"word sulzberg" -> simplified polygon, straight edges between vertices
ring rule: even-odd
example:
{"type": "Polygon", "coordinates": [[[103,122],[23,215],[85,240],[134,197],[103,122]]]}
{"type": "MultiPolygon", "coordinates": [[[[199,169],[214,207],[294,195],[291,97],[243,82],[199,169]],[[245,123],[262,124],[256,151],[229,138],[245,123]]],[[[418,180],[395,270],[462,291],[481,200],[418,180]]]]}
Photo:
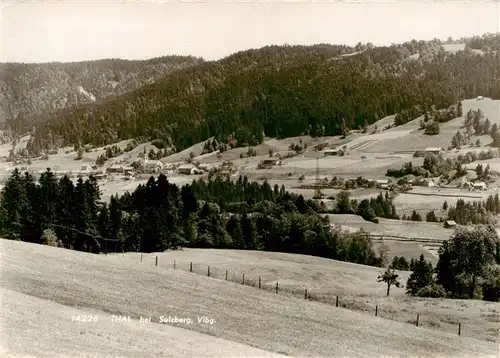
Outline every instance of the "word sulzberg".
{"type": "Polygon", "coordinates": [[[168,317],[160,316],[159,319],[159,323],[184,323],[189,325],[193,323],[192,319],[190,318],[179,318],[176,316],[173,317],[169,316],[168,317]]]}

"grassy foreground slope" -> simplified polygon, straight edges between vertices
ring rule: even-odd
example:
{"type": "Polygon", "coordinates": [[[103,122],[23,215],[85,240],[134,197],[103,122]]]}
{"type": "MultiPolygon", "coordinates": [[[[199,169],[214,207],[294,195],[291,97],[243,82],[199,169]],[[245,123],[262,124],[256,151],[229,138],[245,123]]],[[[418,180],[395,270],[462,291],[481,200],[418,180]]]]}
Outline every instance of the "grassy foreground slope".
{"type": "MultiPolygon", "coordinates": [[[[142,265],[155,266],[155,255],[159,260],[159,266],[172,268],[175,259],[177,270],[189,271],[192,261],[194,273],[207,276],[207,266],[210,266],[210,276],[225,280],[225,270],[228,270],[228,281],[242,282],[242,274],[245,273],[245,284],[257,286],[259,275],[264,289],[273,290],[277,281],[281,290],[303,298],[305,287],[314,300],[334,305],[338,294],[340,306],[373,316],[376,305],[380,317],[402,322],[415,323],[417,314],[420,314],[419,326],[456,334],[460,321],[463,336],[500,343],[498,328],[500,323],[500,307],[498,303],[474,300],[436,299],[412,297],[405,296],[405,288],[391,287],[390,297],[386,297],[386,286],[377,282],[377,277],[382,269],[368,266],[305,255],[244,250],[196,249],[185,249],[181,251],[174,251],[144,255],[142,265]]],[[[128,261],[132,265],[140,264],[140,253],[126,253],[123,259],[122,254],[112,257],[118,261],[128,261]]],[[[401,284],[405,284],[411,272],[397,271],[401,278],[401,284]]]]}
{"type": "MultiPolygon", "coordinates": [[[[245,344],[268,351],[297,356],[348,356],[353,357],[408,356],[448,356],[453,357],[494,356],[499,349],[495,344],[373,317],[343,309],[291,297],[284,300],[283,296],[228,282],[214,280],[165,267],[142,264],[133,264],[128,260],[119,260],[115,257],[94,255],[73,251],[20,242],[1,240],[2,252],[2,288],[11,290],[86,310],[99,310],[114,314],[130,315],[134,320],[141,316],[150,317],[157,322],[160,315],[195,318],[195,323],[189,326],[191,330],[245,344]],[[212,325],[196,323],[196,316],[206,316],[217,321],[212,325]]],[[[11,321],[6,329],[12,325],[24,323],[11,321]]],[[[23,338],[14,336],[14,340],[23,338]]]]}
{"type": "Polygon", "coordinates": [[[3,345],[0,349],[0,354],[3,358],[33,355],[37,357],[81,357],[85,356],[100,357],[187,357],[214,356],[277,357],[282,355],[271,353],[230,341],[185,329],[157,324],[147,324],[136,321],[129,323],[114,322],[111,315],[98,310],[78,309],[28,295],[2,288],[2,307],[1,316],[3,345]],[[99,320],[95,323],[79,322],[72,322],[71,317],[76,315],[97,316],[99,320]]]}

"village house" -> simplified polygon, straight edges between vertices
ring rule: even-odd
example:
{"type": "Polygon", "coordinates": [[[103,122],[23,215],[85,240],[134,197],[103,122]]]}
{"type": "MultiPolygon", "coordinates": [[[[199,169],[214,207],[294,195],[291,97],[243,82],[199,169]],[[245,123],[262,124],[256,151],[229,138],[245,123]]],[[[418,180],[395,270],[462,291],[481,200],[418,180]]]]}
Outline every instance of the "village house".
{"type": "Polygon", "coordinates": [[[444,148],[440,147],[428,147],[426,148],[425,148],[424,152],[427,154],[441,155],[442,154],[445,152],[444,148]]]}
{"type": "Polygon", "coordinates": [[[177,172],[180,174],[189,175],[203,174],[202,170],[198,169],[195,165],[191,163],[186,163],[188,164],[184,164],[177,168],[177,172]]]}
{"type": "Polygon", "coordinates": [[[324,154],[324,156],[337,156],[339,153],[340,152],[336,149],[328,149],[323,152],[324,154]]]}
{"type": "Polygon", "coordinates": [[[162,171],[163,169],[163,164],[159,161],[155,160],[151,160],[145,159],[141,164],[143,171],[145,171],[147,173],[158,173],[162,171]]]}
{"type": "Polygon", "coordinates": [[[167,163],[163,165],[163,170],[167,170],[170,171],[175,170],[175,165],[171,163],[167,163]]]}
{"type": "Polygon", "coordinates": [[[457,226],[456,222],[453,220],[448,220],[444,222],[444,227],[447,228],[453,228],[457,226]]]}
{"type": "Polygon", "coordinates": [[[100,172],[98,173],[97,173],[93,176],[98,180],[102,180],[107,178],[107,174],[105,173],[100,172]]]}
{"type": "Polygon", "coordinates": [[[122,168],[125,175],[132,175],[135,171],[135,169],[131,166],[126,166],[122,167],[122,168]]]}
{"type": "Polygon", "coordinates": [[[281,160],[279,159],[266,159],[262,161],[262,164],[267,165],[279,165],[281,164],[281,160]]]}
{"type": "Polygon", "coordinates": [[[107,168],[107,172],[110,173],[123,173],[123,167],[121,165],[115,164],[107,168]]]}
{"type": "Polygon", "coordinates": [[[207,163],[203,163],[198,166],[199,169],[205,171],[205,172],[209,172],[212,168],[213,167],[209,164],[207,163]]]}
{"type": "Polygon", "coordinates": [[[380,179],[375,181],[378,188],[384,189],[388,189],[389,187],[389,180],[387,179],[380,179]]]}
{"type": "Polygon", "coordinates": [[[473,189],[476,191],[483,191],[487,190],[487,186],[486,183],[482,182],[475,182],[473,185],[473,189]]]}
{"type": "Polygon", "coordinates": [[[436,183],[434,179],[430,178],[423,178],[419,180],[418,183],[419,186],[434,187],[436,186],[436,183]]]}

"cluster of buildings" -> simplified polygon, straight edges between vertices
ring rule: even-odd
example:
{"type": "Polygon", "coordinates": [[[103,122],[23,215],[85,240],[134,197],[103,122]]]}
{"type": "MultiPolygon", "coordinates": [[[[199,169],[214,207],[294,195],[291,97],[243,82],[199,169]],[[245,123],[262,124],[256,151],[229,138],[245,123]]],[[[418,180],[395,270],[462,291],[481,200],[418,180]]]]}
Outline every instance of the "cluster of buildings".
{"type": "Polygon", "coordinates": [[[471,191],[486,191],[488,188],[487,184],[481,181],[473,182],[466,181],[464,182],[463,182],[460,188],[463,189],[465,189],[471,191]]]}
{"type": "MultiPolygon", "coordinates": [[[[114,164],[108,167],[105,172],[91,173],[98,179],[103,179],[110,175],[123,175],[123,180],[129,180],[134,178],[136,174],[140,173],[143,174],[153,174],[160,173],[166,170],[171,171],[175,171],[179,174],[186,175],[199,175],[210,171],[211,167],[209,164],[201,164],[197,165],[192,163],[188,163],[177,166],[173,164],[163,164],[162,162],[155,160],[149,160],[145,159],[140,161],[137,165],[133,166],[124,164],[114,164]]],[[[87,172],[90,170],[89,166],[82,166],[81,171],[87,172]]],[[[92,166],[94,170],[98,167],[92,166]]]]}

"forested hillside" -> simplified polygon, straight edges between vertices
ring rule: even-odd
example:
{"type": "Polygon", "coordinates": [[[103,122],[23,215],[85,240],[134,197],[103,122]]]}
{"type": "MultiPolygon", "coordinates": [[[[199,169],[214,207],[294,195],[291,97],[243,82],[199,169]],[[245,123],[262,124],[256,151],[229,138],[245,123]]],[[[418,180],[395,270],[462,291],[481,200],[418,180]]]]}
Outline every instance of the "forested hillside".
{"type": "Polygon", "coordinates": [[[48,63],[38,64],[6,63],[0,64],[0,122],[8,121],[17,132],[30,128],[29,123],[38,115],[46,115],[60,109],[94,102],[99,103],[110,96],[118,96],[152,83],[175,70],[198,64],[203,60],[192,57],[168,56],[142,61],[131,61],[116,59],[68,63],[48,63]]]}
{"type": "Polygon", "coordinates": [[[205,63],[169,74],[161,80],[102,104],[92,104],[66,109],[38,120],[34,141],[29,145],[30,152],[36,154],[55,145],[95,144],[101,145],[132,137],[157,139],[180,150],[213,136],[225,142],[231,134],[238,144],[255,144],[263,140],[263,136],[286,137],[307,133],[313,135],[338,135],[349,129],[362,127],[385,116],[416,107],[418,113],[431,107],[446,108],[461,99],[479,95],[500,98],[500,68],[499,35],[491,35],[469,42],[483,49],[482,55],[472,51],[470,46],[454,54],[446,52],[439,40],[427,42],[415,41],[388,47],[358,46],[354,48],[329,45],[303,46],[272,46],[240,52],[218,61],[205,63]],[[358,51],[355,55],[341,56],[358,51]]]}

